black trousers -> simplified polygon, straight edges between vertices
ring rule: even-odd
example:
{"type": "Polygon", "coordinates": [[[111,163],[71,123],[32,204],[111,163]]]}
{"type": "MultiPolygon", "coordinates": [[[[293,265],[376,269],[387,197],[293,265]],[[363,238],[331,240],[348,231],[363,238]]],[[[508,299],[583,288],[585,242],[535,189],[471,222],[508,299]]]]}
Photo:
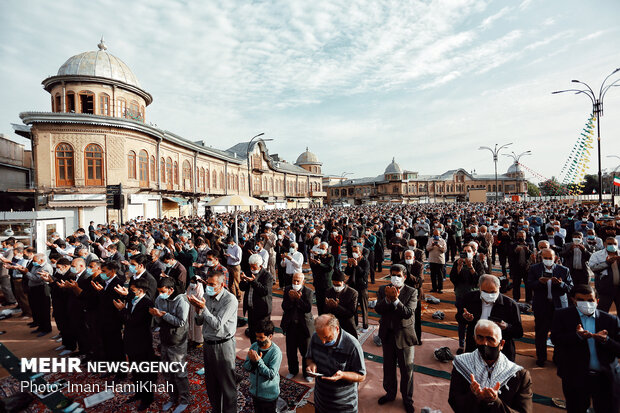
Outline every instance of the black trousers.
{"type": "Polygon", "coordinates": [[[255,413],[276,413],[277,402],[277,398],[270,401],[266,401],[253,396],[252,395],[253,404],[255,413]]]}
{"type": "Polygon", "coordinates": [[[600,310],[607,312],[610,310],[612,303],[615,303],[617,313],[620,313],[620,287],[615,287],[610,291],[599,291],[600,300],[598,306],[600,310]]]}
{"type": "Polygon", "coordinates": [[[310,340],[310,337],[306,337],[305,333],[299,324],[293,324],[286,330],[286,352],[289,372],[294,375],[299,374],[299,364],[297,354],[298,350],[301,355],[302,361],[302,374],[305,375],[306,369],[306,355],[310,340]]]}
{"type": "Polygon", "coordinates": [[[535,338],[536,356],[538,361],[547,361],[547,344],[548,335],[551,329],[553,316],[555,309],[552,301],[548,301],[544,303],[546,307],[544,310],[539,309],[534,315],[535,317],[535,338]]]}
{"type": "Polygon", "coordinates": [[[430,263],[430,270],[431,276],[432,290],[437,291],[443,291],[443,280],[445,272],[445,264],[435,263],[430,263]]]}
{"type": "Polygon", "coordinates": [[[125,356],[122,334],[122,324],[104,323],[101,324],[102,345],[103,351],[103,360],[108,361],[125,361],[125,356]]]}
{"type": "MultiPolygon", "coordinates": [[[[364,329],[368,329],[368,290],[366,289],[355,290],[358,291],[358,302],[356,308],[356,312],[358,307],[361,307],[361,311],[363,327],[364,329]]],[[[359,323],[358,319],[358,315],[356,313],[355,317],[355,325],[357,326],[359,323]]]]}
{"type": "Polygon", "coordinates": [[[414,374],[414,347],[412,346],[399,349],[396,344],[393,332],[389,331],[385,340],[382,344],[384,361],[383,366],[383,386],[388,398],[393,399],[396,397],[397,389],[397,364],[400,370],[400,388],[404,405],[413,406],[414,374]]]}
{"type": "Polygon", "coordinates": [[[316,285],[315,283],[315,291],[316,305],[318,312],[319,316],[325,313],[325,308],[326,290],[327,290],[326,286],[317,283],[316,285]]]}
{"type": "Polygon", "coordinates": [[[505,276],[507,276],[507,270],[506,267],[508,254],[506,253],[501,250],[499,252],[499,262],[501,266],[502,274],[505,276]]]}
{"type": "Polygon", "coordinates": [[[40,330],[47,332],[51,331],[51,302],[50,295],[46,293],[46,286],[42,285],[38,286],[34,286],[29,289],[28,296],[29,301],[32,312],[33,320],[40,330]]]}
{"type": "Polygon", "coordinates": [[[600,373],[589,373],[583,379],[577,380],[572,380],[562,379],[562,387],[565,398],[567,411],[569,413],[585,413],[590,406],[591,399],[595,412],[612,412],[612,382],[610,378],[600,373]]]}
{"type": "MultiPolygon", "coordinates": [[[[513,283],[513,298],[517,303],[520,299],[521,293],[521,285],[522,281],[527,282],[527,270],[524,268],[513,268],[510,273],[513,283]]],[[[525,300],[529,303],[532,299],[532,290],[526,286],[525,289],[526,296],[525,300]]]]}
{"type": "Polygon", "coordinates": [[[380,272],[383,270],[384,252],[383,248],[379,248],[381,249],[375,249],[374,255],[375,259],[376,272],[380,272]]]}
{"type": "Polygon", "coordinates": [[[447,261],[454,261],[457,256],[457,249],[456,240],[452,241],[453,240],[448,240],[447,245],[447,253],[446,257],[447,261]]]}
{"type": "Polygon", "coordinates": [[[375,282],[375,255],[374,250],[373,250],[369,252],[368,258],[369,264],[369,269],[370,281],[373,285],[375,282]]]}
{"type": "MultiPolygon", "coordinates": [[[[153,402],[154,398],[154,394],[150,388],[157,380],[157,373],[148,373],[136,372],[132,374],[132,381],[139,386],[142,383],[146,387],[146,391],[139,387],[137,388],[141,391],[136,392],[136,395],[140,401],[147,403],[153,402]]],[[[134,354],[128,355],[128,362],[137,362],[137,363],[146,361],[148,362],[156,360],[151,346],[150,352],[146,347],[143,352],[139,354],[134,354]]]]}

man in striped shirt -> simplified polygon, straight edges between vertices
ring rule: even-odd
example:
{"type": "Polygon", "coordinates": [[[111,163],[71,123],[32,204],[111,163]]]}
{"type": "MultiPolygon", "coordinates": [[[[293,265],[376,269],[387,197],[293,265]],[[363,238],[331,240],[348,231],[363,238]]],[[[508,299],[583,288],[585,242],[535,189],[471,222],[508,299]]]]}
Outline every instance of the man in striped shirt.
{"type": "Polygon", "coordinates": [[[307,375],[317,376],[314,395],[315,409],[317,413],[337,412],[342,413],[358,413],[358,383],[364,381],[366,373],[363,351],[357,339],[340,328],[337,318],[331,314],[323,314],[315,319],[315,333],[312,337],[306,356],[307,360],[307,375]]]}

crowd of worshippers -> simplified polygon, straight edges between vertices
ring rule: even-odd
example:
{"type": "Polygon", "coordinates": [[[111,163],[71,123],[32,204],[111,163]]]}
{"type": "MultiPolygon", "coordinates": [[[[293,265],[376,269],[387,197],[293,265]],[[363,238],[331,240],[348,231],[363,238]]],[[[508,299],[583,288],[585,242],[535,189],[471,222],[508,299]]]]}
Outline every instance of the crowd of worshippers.
{"type": "MultiPolygon", "coordinates": [[[[620,306],[619,210],[611,206],[538,202],[534,203],[390,205],[240,212],[238,217],[225,213],[199,217],[135,220],[125,223],[94,224],[63,239],[54,233],[47,242],[47,253],[39,253],[11,237],[2,242],[2,272],[0,277],[3,305],[19,307],[38,338],[52,332],[51,313],[62,338],[63,354],[78,355],[85,360],[128,361],[154,361],[153,333],[159,331],[161,361],[185,361],[189,348],[202,348],[204,355],[204,377],[210,404],[215,412],[236,412],[238,377],[235,372],[236,329],[243,328],[252,343],[243,366],[249,373],[255,412],[274,412],[279,410],[281,349],[272,341],[276,328],[271,320],[274,285],[283,290],[281,328],[285,335],[289,380],[299,375],[315,384],[314,403],[316,412],[356,412],[358,408],[358,384],[366,378],[365,356],[357,337],[368,332],[369,284],[376,284],[375,274],[389,267],[389,283],[378,288],[374,309],[380,316],[378,338],[383,354],[383,396],[377,400],[380,405],[394,401],[398,392],[397,366],[404,411],[413,412],[414,347],[422,344],[421,302],[429,292],[440,297],[448,276],[454,289],[459,341],[450,382],[449,403],[455,412],[532,412],[532,391],[530,371],[515,363],[515,341],[523,336],[521,311],[532,309],[535,317],[536,365],[545,366],[549,336],[569,412],[585,412],[592,402],[597,413],[618,410],[615,375],[620,348],[619,318],[608,313],[612,305],[620,306]],[[432,290],[423,291],[425,269],[430,273],[432,290]],[[491,275],[491,268],[498,261],[502,275],[491,275]],[[313,318],[313,304],[320,316],[313,318]]],[[[163,377],[174,389],[161,409],[180,413],[192,403],[186,371],[163,377]]],[[[142,411],[153,404],[154,393],[142,390],[130,398],[142,411]]],[[[158,377],[145,372],[130,377],[137,382],[153,383],[158,377]]],[[[127,379],[121,373],[113,379],[127,379]]]]}

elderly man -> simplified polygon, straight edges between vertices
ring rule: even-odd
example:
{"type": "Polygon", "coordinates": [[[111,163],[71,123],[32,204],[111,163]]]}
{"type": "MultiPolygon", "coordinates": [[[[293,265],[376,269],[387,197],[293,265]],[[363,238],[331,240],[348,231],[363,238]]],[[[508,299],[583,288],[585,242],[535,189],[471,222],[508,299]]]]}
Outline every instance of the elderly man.
{"type": "Polygon", "coordinates": [[[243,311],[248,314],[248,318],[249,336],[252,343],[256,342],[256,330],[259,324],[264,321],[269,321],[272,309],[272,296],[273,276],[263,267],[266,263],[259,254],[252,254],[248,260],[250,274],[241,274],[240,290],[245,292],[243,300],[243,311]]]}
{"type": "Polygon", "coordinates": [[[615,302],[616,312],[620,311],[620,258],[618,250],[618,240],[613,237],[608,237],[605,242],[605,248],[592,254],[590,261],[590,266],[595,275],[595,284],[600,296],[600,310],[607,312],[611,308],[611,304],[615,302]]]}
{"type": "Polygon", "coordinates": [[[348,333],[340,328],[337,318],[331,314],[325,314],[316,318],[315,323],[316,332],[312,337],[306,356],[307,360],[307,369],[306,374],[320,377],[316,381],[314,396],[315,412],[320,413],[358,413],[358,383],[364,381],[366,374],[363,351],[358,341],[348,333]]]}
{"type": "MultiPolygon", "coordinates": [[[[353,288],[358,292],[358,302],[361,307],[363,327],[363,332],[368,331],[368,287],[369,265],[368,260],[363,256],[361,244],[354,244],[351,249],[352,250],[351,257],[347,260],[347,264],[345,270],[345,274],[349,276],[347,284],[353,288]]],[[[358,324],[357,315],[355,319],[356,325],[358,324]]]]}
{"type": "Polygon", "coordinates": [[[235,296],[225,288],[225,275],[221,272],[214,272],[209,274],[206,283],[205,292],[206,298],[188,297],[189,302],[196,308],[195,322],[203,326],[205,379],[205,383],[210,402],[215,413],[237,412],[237,393],[235,373],[235,363],[236,351],[235,336],[237,321],[238,302],[235,296]]]}
{"type": "Polygon", "coordinates": [[[597,309],[596,291],[589,285],[577,284],[571,292],[571,300],[575,306],[556,311],[552,328],[551,337],[555,346],[554,352],[558,375],[561,379],[566,402],[566,408],[569,413],[583,413],[588,410],[591,398],[596,412],[608,412],[617,411],[612,408],[613,378],[611,369],[620,353],[620,323],[617,317],[597,309]]]}
{"type": "Polygon", "coordinates": [[[314,289],[316,297],[317,307],[319,314],[326,312],[324,307],[326,292],[332,285],[332,275],[334,271],[334,257],[329,253],[328,242],[321,242],[315,252],[316,253],[310,255],[310,265],[312,272],[314,289]]]}
{"type": "Polygon", "coordinates": [[[569,293],[573,285],[572,279],[568,268],[556,263],[554,250],[549,248],[542,251],[542,263],[532,265],[529,270],[527,284],[533,291],[533,308],[535,320],[535,337],[536,353],[537,359],[536,363],[539,367],[543,367],[547,359],[547,340],[549,332],[551,328],[553,316],[556,309],[568,307],[568,300],[567,293],[569,293]]]}
{"type": "Polygon", "coordinates": [[[501,351],[504,344],[500,327],[495,323],[489,320],[478,320],[474,332],[477,348],[474,352],[457,355],[453,363],[448,401],[455,413],[500,412],[513,412],[528,413],[533,412],[532,399],[533,394],[531,378],[529,371],[507,359],[501,351]]]}
{"type": "Polygon", "coordinates": [[[445,254],[447,250],[447,246],[445,240],[441,238],[439,229],[433,229],[433,236],[429,238],[426,247],[428,255],[428,261],[430,265],[432,288],[431,292],[435,292],[441,294],[443,289],[443,280],[445,272],[445,254]]]}
{"type": "Polygon", "coordinates": [[[291,242],[290,247],[288,252],[283,252],[282,255],[281,266],[285,269],[284,280],[284,286],[290,286],[292,278],[295,273],[302,272],[302,268],[304,260],[301,252],[297,251],[299,245],[295,242],[291,242]]]}
{"type": "Polygon", "coordinates": [[[340,269],[335,269],[332,278],[333,286],[327,290],[325,301],[325,312],[336,316],[342,329],[357,339],[357,332],[355,322],[357,315],[356,308],[357,310],[358,295],[357,291],[344,283],[344,275],[340,269]]]}
{"type": "Polygon", "coordinates": [[[478,287],[479,289],[468,293],[463,297],[461,310],[457,311],[456,318],[459,323],[465,323],[467,328],[465,351],[470,352],[475,350],[476,344],[474,337],[474,326],[481,319],[496,322],[502,331],[502,338],[505,342],[502,351],[510,361],[514,361],[516,356],[514,340],[523,337],[523,330],[519,308],[516,302],[510,298],[500,293],[500,282],[497,276],[485,274],[479,278],[478,287]]]}
{"type": "Polygon", "coordinates": [[[562,254],[563,262],[569,269],[575,285],[580,284],[588,285],[590,281],[589,279],[588,262],[590,260],[591,254],[586,248],[583,243],[583,236],[582,232],[576,231],[571,235],[572,242],[565,244],[562,254]]]}
{"type": "Polygon", "coordinates": [[[41,337],[50,333],[52,329],[51,324],[50,312],[51,304],[51,297],[49,283],[50,279],[44,279],[45,275],[50,276],[53,272],[53,268],[47,261],[46,254],[40,253],[34,255],[31,269],[24,274],[28,282],[28,286],[29,290],[28,295],[33,315],[33,320],[38,328],[32,333],[37,333],[37,337],[41,337]]]}
{"type": "MultiPolygon", "coordinates": [[[[314,326],[312,320],[312,311],[313,291],[304,286],[304,276],[302,272],[298,272],[293,275],[292,285],[288,286],[284,288],[282,305],[283,313],[281,323],[281,327],[286,336],[286,349],[289,373],[285,378],[290,379],[297,375],[299,367],[297,354],[298,350],[302,357],[302,370],[306,375],[306,361],[305,357],[311,336],[314,332],[314,326]]],[[[307,376],[305,379],[311,383],[312,378],[307,376]]]]}
{"type": "Polygon", "coordinates": [[[383,356],[384,360],[383,367],[383,386],[387,394],[377,400],[380,405],[395,400],[397,389],[396,364],[400,367],[401,380],[400,385],[404,405],[406,413],[413,413],[413,390],[414,345],[418,344],[418,339],[415,332],[414,319],[414,313],[418,303],[418,293],[416,289],[405,285],[405,268],[399,264],[395,264],[390,268],[391,280],[391,285],[380,287],[377,296],[377,303],[375,309],[381,316],[379,323],[379,336],[382,342],[383,356]]]}

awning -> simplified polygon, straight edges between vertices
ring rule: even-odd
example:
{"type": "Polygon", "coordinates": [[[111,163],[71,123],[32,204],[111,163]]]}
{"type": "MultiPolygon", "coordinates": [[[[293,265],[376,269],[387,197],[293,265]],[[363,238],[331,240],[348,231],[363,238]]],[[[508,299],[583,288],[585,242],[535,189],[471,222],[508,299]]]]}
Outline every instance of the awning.
{"type": "Polygon", "coordinates": [[[189,203],[189,201],[187,199],[178,197],[162,197],[166,200],[174,202],[180,205],[188,205],[189,203]]]}

